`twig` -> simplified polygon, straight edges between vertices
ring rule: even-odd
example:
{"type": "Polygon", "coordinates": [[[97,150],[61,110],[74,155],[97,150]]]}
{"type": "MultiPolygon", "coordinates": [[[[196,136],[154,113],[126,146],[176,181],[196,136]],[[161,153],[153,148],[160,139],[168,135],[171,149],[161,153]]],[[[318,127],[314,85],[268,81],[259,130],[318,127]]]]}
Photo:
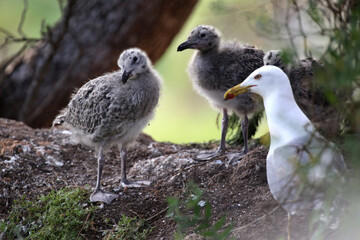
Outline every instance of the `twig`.
{"type": "Polygon", "coordinates": [[[15,38],[15,36],[7,30],[1,27],[0,28],[0,32],[7,36],[7,37],[11,37],[15,38]]]}
{"type": "Polygon", "coordinates": [[[24,8],[23,8],[19,24],[17,30],[20,36],[24,37],[22,38],[26,38],[25,32],[24,34],[22,27],[23,29],[23,25],[25,21],[26,15],[28,8],[28,0],[23,0],[24,4],[24,8]]]}
{"type": "Polygon", "coordinates": [[[291,240],[290,224],[291,217],[290,213],[288,213],[288,217],[287,228],[287,239],[290,240],[291,240]]]}
{"type": "Polygon", "coordinates": [[[79,232],[78,233],[77,238],[75,239],[79,239],[81,233],[84,228],[84,227],[88,220],[90,216],[90,211],[87,215],[87,216],[79,232]]]}
{"type": "Polygon", "coordinates": [[[28,38],[23,31],[23,25],[25,21],[27,12],[28,10],[28,0],[23,0],[24,4],[24,7],[22,11],[20,20],[19,24],[17,28],[17,31],[20,36],[21,37],[17,37],[13,34],[7,30],[1,27],[0,28],[0,33],[4,34],[5,35],[4,42],[0,45],[0,49],[4,48],[9,44],[16,42],[23,42],[23,46],[14,54],[7,60],[1,64],[0,85],[3,81],[4,77],[4,71],[11,62],[17,57],[27,48],[30,43],[35,42],[40,40],[42,39],[36,38],[28,38]]]}
{"type": "Polygon", "coordinates": [[[180,169],[174,172],[173,176],[175,176],[179,174],[183,171],[189,170],[189,169],[200,166],[204,165],[209,162],[213,161],[215,160],[210,160],[208,161],[204,161],[204,162],[192,165],[189,166],[182,169],[180,169]]]}
{"type": "Polygon", "coordinates": [[[302,23],[301,15],[301,11],[296,0],[293,0],[293,4],[297,13],[298,24],[301,36],[303,37],[304,53],[306,57],[311,57],[311,52],[309,52],[307,41],[307,36],[304,30],[302,23]]]}
{"type": "Polygon", "coordinates": [[[328,0],[326,0],[327,5],[326,5],[328,9],[330,9],[334,14],[335,15],[339,15],[340,19],[339,20],[343,19],[342,18],[341,13],[341,11],[334,6],[333,3],[332,3],[328,0]]]}
{"type": "Polygon", "coordinates": [[[24,37],[20,38],[14,38],[10,40],[13,42],[34,42],[42,40],[41,38],[29,38],[24,37]]]}
{"type": "Polygon", "coordinates": [[[167,211],[168,209],[168,207],[166,207],[166,208],[162,210],[154,215],[146,219],[146,222],[148,222],[159,215],[167,211]]]}
{"type": "Polygon", "coordinates": [[[58,2],[61,13],[64,13],[64,0],[57,0],[57,2],[58,2]]]}
{"type": "Polygon", "coordinates": [[[18,38],[7,36],[9,37],[6,37],[4,42],[1,47],[2,48],[3,48],[5,44],[6,46],[11,40],[11,44],[13,42],[26,42],[24,43],[33,42],[39,41],[42,39],[40,38],[30,38],[24,37],[18,38]]]}
{"type": "Polygon", "coordinates": [[[287,33],[289,37],[289,41],[291,46],[293,50],[293,52],[296,56],[297,59],[299,59],[298,52],[297,54],[296,47],[294,41],[294,37],[293,35],[289,24],[290,20],[290,10],[289,1],[287,1],[286,13],[285,20],[285,26],[287,33]]]}
{"type": "Polygon", "coordinates": [[[27,49],[28,45],[26,44],[24,44],[19,50],[8,59],[5,61],[1,63],[0,72],[0,84],[1,86],[5,78],[5,69],[11,64],[12,64],[14,59],[15,59],[27,49]]]}
{"type": "Polygon", "coordinates": [[[274,209],[258,218],[249,223],[239,227],[232,230],[231,232],[234,233],[238,232],[254,224],[255,223],[264,219],[268,216],[275,212],[280,206],[281,205],[277,205],[274,209]]]}
{"type": "Polygon", "coordinates": [[[45,19],[42,19],[41,24],[40,31],[41,37],[45,39],[47,36],[46,26],[46,22],[45,19]]]}
{"type": "Polygon", "coordinates": [[[131,212],[137,216],[137,217],[141,219],[142,217],[136,212],[131,209],[130,208],[130,212],[131,212]]]}
{"type": "MultiPolygon", "coordinates": [[[[69,186],[67,182],[62,178],[61,179],[65,184],[67,188],[69,186]]],[[[59,176],[55,171],[54,173],[58,179],[59,176]]]]}
{"type": "Polygon", "coordinates": [[[38,91],[41,85],[54,57],[61,44],[61,43],[65,36],[68,32],[70,20],[72,16],[73,10],[76,2],[77,1],[73,0],[69,2],[66,12],[64,16],[63,27],[60,34],[55,41],[52,38],[52,32],[49,28],[49,42],[52,46],[52,50],[49,55],[45,58],[44,63],[40,68],[34,75],[33,80],[30,85],[27,94],[19,112],[18,116],[20,121],[26,121],[27,116],[30,106],[34,99],[38,95],[38,91]]]}

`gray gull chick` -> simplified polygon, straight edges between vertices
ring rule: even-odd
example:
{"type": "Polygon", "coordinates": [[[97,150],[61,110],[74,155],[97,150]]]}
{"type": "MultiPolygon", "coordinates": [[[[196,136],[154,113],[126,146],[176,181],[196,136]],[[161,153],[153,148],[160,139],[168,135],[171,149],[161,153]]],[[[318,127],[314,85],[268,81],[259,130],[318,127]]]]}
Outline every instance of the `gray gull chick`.
{"type": "Polygon", "coordinates": [[[237,114],[242,120],[241,124],[244,142],[244,147],[242,152],[237,156],[232,157],[232,160],[238,159],[248,152],[248,128],[249,124],[248,115],[256,111],[261,109],[261,101],[257,101],[253,99],[254,95],[247,93],[237,97],[232,101],[224,102],[223,96],[227,89],[240,83],[241,79],[245,79],[251,72],[263,65],[263,59],[264,55],[263,51],[254,47],[241,44],[235,41],[221,41],[221,34],[218,30],[211,26],[199,25],[192,30],[187,40],[183,43],[179,45],[177,51],[182,51],[186,49],[196,49],[188,68],[189,75],[193,82],[194,87],[200,95],[204,96],[216,109],[222,110],[223,114],[220,145],[214,153],[201,154],[196,157],[200,160],[207,160],[221,155],[225,153],[225,141],[228,125],[228,110],[237,114]]]}
{"type": "Polygon", "coordinates": [[[54,120],[53,125],[62,124],[71,131],[74,140],[94,148],[97,154],[98,164],[96,188],[89,199],[93,202],[101,201],[108,204],[119,195],[101,189],[101,180],[102,170],[105,162],[104,151],[108,149],[113,145],[117,145],[120,149],[121,167],[121,185],[128,187],[138,187],[151,184],[149,181],[131,181],[126,178],[126,158],[127,146],[136,139],[139,134],[152,118],[159,99],[159,94],[162,80],[153,68],[151,63],[145,52],[137,48],[131,48],[122,52],[118,60],[118,65],[120,70],[110,73],[104,75],[89,81],[80,88],[72,97],[69,103],[54,120]]]}
{"type": "Polygon", "coordinates": [[[228,90],[224,95],[224,99],[230,99],[242,93],[250,91],[261,96],[263,100],[269,128],[271,141],[270,148],[267,157],[267,178],[270,190],[275,199],[279,202],[290,215],[298,213],[306,209],[320,209],[324,208],[327,191],[330,189],[335,191],[335,184],[343,181],[346,171],[346,166],[342,155],[335,145],[327,140],[317,132],[312,123],[296,104],[289,80],[286,74],[279,68],[275,66],[263,66],[252,73],[240,84],[228,90]]]}

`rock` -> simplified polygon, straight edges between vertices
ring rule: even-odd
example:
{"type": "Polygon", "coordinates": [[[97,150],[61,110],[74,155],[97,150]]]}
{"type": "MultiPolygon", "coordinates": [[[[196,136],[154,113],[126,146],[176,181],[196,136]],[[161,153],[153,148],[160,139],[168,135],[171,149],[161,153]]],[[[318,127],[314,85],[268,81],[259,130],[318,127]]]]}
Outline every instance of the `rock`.
{"type": "MultiPolygon", "coordinates": [[[[128,150],[128,177],[148,179],[154,181],[150,187],[133,189],[120,187],[120,165],[119,152],[117,148],[112,148],[107,156],[102,178],[104,190],[114,190],[120,196],[110,204],[98,209],[93,221],[93,227],[82,233],[86,239],[102,239],[102,232],[95,229],[108,229],[105,219],[117,224],[123,215],[140,218],[145,220],[154,228],[147,239],[172,239],[177,224],[170,218],[166,217],[166,213],[168,205],[167,198],[172,197],[182,198],[185,193],[187,183],[192,180],[204,190],[203,200],[208,200],[212,206],[212,219],[216,221],[226,214],[228,223],[233,223],[235,228],[241,226],[255,219],[272,210],[275,202],[270,193],[266,182],[265,165],[266,148],[258,146],[252,146],[249,153],[237,165],[226,164],[225,157],[220,157],[210,161],[194,161],[195,156],[205,150],[213,150],[217,148],[217,143],[180,145],[171,143],[156,142],[149,136],[141,134],[137,140],[135,145],[128,150]]],[[[66,187],[74,188],[79,187],[86,189],[90,195],[93,187],[95,186],[97,163],[93,150],[85,146],[69,143],[69,135],[60,128],[50,129],[33,129],[20,122],[0,118],[0,219],[6,219],[8,212],[15,200],[24,195],[26,199],[32,200],[43,194],[66,187]]],[[[261,229],[255,225],[234,235],[235,239],[276,239],[286,236],[286,213],[280,209],[267,218],[257,223],[261,225],[261,229]]],[[[303,219],[294,220],[294,226],[301,226],[301,230],[293,229],[295,239],[306,239],[306,226],[303,219]],[[296,238],[296,236],[305,236],[304,238],[296,238]]],[[[236,152],[241,150],[229,147],[228,152],[236,152]]]]}

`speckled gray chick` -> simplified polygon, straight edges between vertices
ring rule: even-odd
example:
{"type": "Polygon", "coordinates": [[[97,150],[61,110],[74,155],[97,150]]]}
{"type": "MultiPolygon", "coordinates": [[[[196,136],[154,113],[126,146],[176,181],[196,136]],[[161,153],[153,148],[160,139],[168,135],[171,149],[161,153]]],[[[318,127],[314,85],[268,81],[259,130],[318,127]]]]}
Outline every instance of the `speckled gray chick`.
{"type": "Polygon", "coordinates": [[[63,124],[73,133],[72,136],[75,141],[82,143],[95,148],[98,155],[98,169],[97,184],[95,190],[90,199],[92,201],[100,201],[109,203],[118,196],[116,194],[103,191],[100,184],[101,175],[104,162],[104,158],[103,151],[114,145],[118,145],[120,149],[121,167],[121,185],[129,187],[139,187],[145,184],[151,184],[147,181],[131,181],[126,178],[126,151],[127,145],[134,141],[139,134],[152,118],[159,99],[160,89],[162,80],[153,67],[146,53],[137,48],[131,48],[123,52],[118,59],[118,64],[120,70],[110,73],[104,75],[89,81],[78,90],[72,97],[67,107],[54,120],[53,125],[65,123],[63,124]]]}
{"type": "Polygon", "coordinates": [[[248,115],[261,108],[262,105],[260,100],[254,100],[255,96],[249,93],[235,97],[233,100],[224,102],[223,96],[227,89],[240,83],[252,72],[263,65],[263,59],[264,55],[263,51],[252,46],[243,45],[236,41],[221,41],[221,34],[218,30],[211,26],[200,25],[194,28],[185,42],[178,46],[178,51],[182,51],[186,49],[196,49],[188,67],[188,72],[195,89],[198,93],[206,98],[214,107],[223,111],[222,129],[220,146],[215,153],[206,154],[202,154],[196,157],[201,160],[207,160],[225,153],[225,140],[228,123],[228,110],[235,112],[238,116],[242,118],[242,129],[244,141],[244,151],[234,158],[238,159],[248,152],[247,142],[248,136],[248,115]]]}

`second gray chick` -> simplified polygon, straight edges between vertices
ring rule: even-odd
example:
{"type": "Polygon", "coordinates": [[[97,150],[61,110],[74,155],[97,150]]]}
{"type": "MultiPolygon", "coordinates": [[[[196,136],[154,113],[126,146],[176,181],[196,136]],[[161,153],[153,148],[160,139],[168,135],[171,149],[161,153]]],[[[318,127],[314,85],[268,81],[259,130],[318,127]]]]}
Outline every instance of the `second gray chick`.
{"type": "Polygon", "coordinates": [[[188,66],[188,72],[195,88],[199,94],[203,96],[216,108],[223,112],[220,147],[213,153],[200,154],[196,157],[200,160],[208,160],[221,155],[225,153],[225,141],[228,125],[228,110],[237,114],[242,120],[241,124],[244,141],[244,146],[243,151],[232,158],[233,161],[239,159],[248,152],[248,126],[249,124],[248,115],[262,108],[261,100],[254,100],[254,95],[250,93],[240,95],[229,101],[224,101],[223,97],[226,90],[242,82],[251,73],[256,69],[263,66],[263,59],[264,55],[263,51],[252,46],[243,45],[236,41],[222,41],[220,32],[212,26],[200,25],[192,30],[187,40],[183,43],[179,45],[177,51],[182,51],[186,49],[194,49],[198,50],[194,54],[188,66]]]}

